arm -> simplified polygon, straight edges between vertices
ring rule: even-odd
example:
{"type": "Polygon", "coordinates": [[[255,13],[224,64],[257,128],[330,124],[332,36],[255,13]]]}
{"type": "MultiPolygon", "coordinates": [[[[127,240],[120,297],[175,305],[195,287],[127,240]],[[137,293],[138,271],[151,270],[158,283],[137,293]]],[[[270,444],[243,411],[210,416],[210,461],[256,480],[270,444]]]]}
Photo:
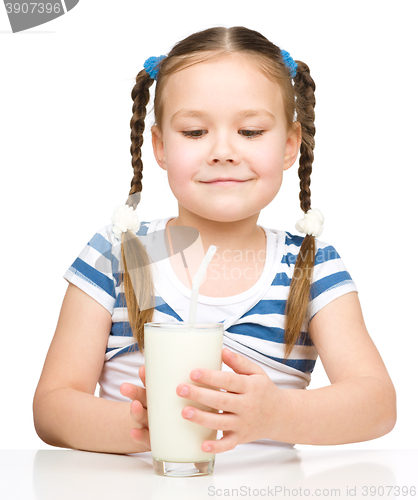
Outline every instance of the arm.
{"type": "Polygon", "coordinates": [[[273,435],[285,437],[288,442],[317,445],[332,445],[359,442],[378,438],[390,432],[396,423],[396,395],[394,387],[380,355],[366,329],[357,293],[351,292],[333,301],[317,313],[311,321],[309,331],[330,381],[331,385],[323,388],[303,391],[293,390],[286,391],[287,405],[280,411],[287,417],[282,420],[288,424],[273,435]]]}
{"type": "Polygon", "coordinates": [[[33,407],[35,428],[40,438],[50,445],[91,451],[117,453],[133,453],[149,450],[149,441],[146,412],[141,403],[145,404],[145,390],[138,388],[135,395],[132,386],[125,395],[137,400],[133,403],[127,402],[115,402],[96,397],[94,393],[103,365],[107,341],[111,326],[111,315],[105,308],[74,285],[69,284],[62,306],[55,334],[50,346],[34,398],[33,407]],[[129,435],[133,425],[137,427],[136,436],[142,443],[135,443],[129,435]],[[134,425],[132,413],[138,423],[134,425]]]}
{"type": "Polygon", "coordinates": [[[396,421],[396,395],[393,385],[382,360],[366,329],[356,292],[351,292],[333,301],[316,314],[310,325],[310,332],[331,383],[328,387],[312,390],[285,390],[277,388],[261,368],[243,356],[235,355],[225,348],[223,355],[224,362],[233,369],[235,373],[218,372],[209,370],[193,370],[190,378],[203,384],[224,389],[226,393],[184,384],[178,387],[178,394],[213,408],[223,410],[223,414],[214,414],[187,407],[183,411],[183,417],[205,426],[222,430],[224,437],[218,441],[206,441],[201,448],[216,453],[232,449],[238,444],[265,438],[292,443],[322,445],[342,444],[374,439],[391,431],[396,421]],[[184,386],[189,394],[181,393],[184,386]],[[193,415],[188,417],[192,409],[193,415]]]}

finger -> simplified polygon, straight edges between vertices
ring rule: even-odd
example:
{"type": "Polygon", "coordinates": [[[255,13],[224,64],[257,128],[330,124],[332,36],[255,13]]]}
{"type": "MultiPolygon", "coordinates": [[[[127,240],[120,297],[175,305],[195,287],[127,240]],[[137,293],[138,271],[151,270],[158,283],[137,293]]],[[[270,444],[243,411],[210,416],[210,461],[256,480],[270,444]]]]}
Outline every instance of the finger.
{"type": "Polygon", "coordinates": [[[130,413],[133,420],[142,427],[148,427],[148,422],[147,411],[139,401],[135,400],[131,403],[130,408],[130,413]]]}
{"type": "Polygon", "coordinates": [[[150,445],[149,430],[146,428],[137,429],[139,428],[132,428],[130,432],[131,437],[135,442],[140,443],[147,447],[149,451],[151,449],[150,445]]]}
{"type": "Polygon", "coordinates": [[[238,425],[238,418],[235,414],[226,412],[219,413],[201,410],[191,406],[186,406],[182,411],[181,415],[185,419],[210,429],[225,431],[233,429],[238,425]]]}
{"type": "Polygon", "coordinates": [[[228,391],[230,393],[240,394],[245,392],[247,382],[244,377],[233,372],[227,371],[203,369],[198,368],[193,370],[190,374],[190,379],[200,385],[201,384],[211,387],[228,391]]]}
{"type": "Polygon", "coordinates": [[[177,395],[185,399],[199,403],[207,407],[218,410],[229,411],[236,410],[238,401],[236,400],[239,395],[218,391],[208,388],[192,385],[194,384],[180,384],[176,389],[177,395]]]}
{"type": "Polygon", "coordinates": [[[144,386],[145,387],[146,387],[145,380],[145,365],[142,365],[139,370],[139,376],[144,386]]]}
{"type": "Polygon", "coordinates": [[[134,401],[136,400],[140,402],[145,408],[147,407],[146,396],[146,390],[133,384],[124,382],[120,387],[120,393],[124,396],[134,401]]]}
{"type": "Polygon", "coordinates": [[[210,453],[221,453],[232,450],[239,444],[237,436],[235,432],[231,431],[225,431],[222,438],[218,440],[210,441],[204,441],[201,447],[202,451],[210,453]]]}
{"type": "Polygon", "coordinates": [[[222,353],[222,357],[225,364],[231,368],[234,372],[216,370],[200,369],[193,370],[190,375],[191,380],[209,386],[223,389],[231,393],[240,394],[246,392],[248,385],[248,380],[240,375],[250,375],[259,374],[266,375],[265,371],[257,364],[245,357],[237,353],[233,353],[229,349],[225,348],[222,353]]]}
{"type": "Polygon", "coordinates": [[[259,365],[238,353],[234,353],[225,347],[222,352],[222,358],[224,363],[234,370],[235,373],[245,375],[262,374],[266,373],[259,365]]]}

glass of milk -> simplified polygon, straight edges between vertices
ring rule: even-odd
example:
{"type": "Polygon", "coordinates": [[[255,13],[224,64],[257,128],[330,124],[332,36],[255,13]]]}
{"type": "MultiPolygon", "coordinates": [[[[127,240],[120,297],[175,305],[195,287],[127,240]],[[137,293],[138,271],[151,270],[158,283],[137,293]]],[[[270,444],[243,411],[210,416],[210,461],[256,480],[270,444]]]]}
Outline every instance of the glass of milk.
{"type": "Polygon", "coordinates": [[[190,372],[196,368],[221,369],[223,341],[223,323],[195,323],[191,326],[187,323],[146,323],[144,327],[147,408],[152,457],[156,474],[167,476],[179,476],[184,477],[211,474],[214,466],[215,454],[203,452],[200,447],[204,441],[216,439],[217,431],[184,419],[180,413],[185,406],[192,406],[208,411],[218,412],[218,411],[181,397],[176,394],[176,387],[182,383],[203,386],[190,380],[190,372]]]}

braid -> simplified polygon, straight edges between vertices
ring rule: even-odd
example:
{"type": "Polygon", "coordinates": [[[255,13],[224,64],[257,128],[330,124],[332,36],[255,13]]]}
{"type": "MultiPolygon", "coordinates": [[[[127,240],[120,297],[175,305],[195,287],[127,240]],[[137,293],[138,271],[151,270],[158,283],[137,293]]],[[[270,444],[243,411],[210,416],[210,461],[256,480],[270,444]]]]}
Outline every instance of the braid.
{"type": "MultiPolygon", "coordinates": [[[[150,265],[151,261],[145,248],[135,234],[128,231],[122,234],[121,249],[123,268],[122,278],[129,322],[134,337],[141,351],[143,350],[144,340],[144,324],[152,321],[154,310],[154,288],[150,265]]],[[[131,96],[134,102],[132,109],[133,115],[130,122],[131,132],[131,145],[132,165],[134,172],[128,199],[126,203],[135,210],[140,200],[140,194],[142,190],[143,165],[141,157],[141,149],[143,142],[143,134],[145,127],[146,108],[150,96],[149,89],[154,81],[145,70],[141,70],[136,77],[136,83],[132,91],[131,96]]]]}
{"type": "MultiPolygon", "coordinates": [[[[133,115],[130,122],[131,132],[131,145],[130,150],[132,157],[132,165],[134,173],[131,183],[131,187],[129,195],[142,192],[143,165],[141,155],[141,149],[143,142],[143,134],[145,127],[146,107],[149,101],[150,94],[149,89],[154,80],[147,74],[145,70],[141,70],[136,77],[136,83],[131,94],[132,100],[134,101],[132,109],[133,115]]],[[[135,209],[140,199],[136,198],[133,202],[129,203],[135,209]]]]}
{"type": "Polygon", "coordinates": [[[297,119],[301,123],[302,131],[302,142],[300,150],[300,164],[298,172],[300,180],[300,192],[299,196],[301,209],[306,213],[311,207],[310,176],[312,172],[312,165],[314,158],[314,152],[315,142],[314,138],[316,130],[314,124],[315,114],[314,109],[316,101],[314,92],[316,87],[314,82],[310,74],[309,67],[301,61],[297,61],[298,69],[294,82],[294,86],[297,97],[296,104],[297,119]]]}
{"type": "MultiPolygon", "coordinates": [[[[315,133],[314,121],[315,117],[314,107],[316,102],[315,97],[315,83],[310,75],[309,68],[304,62],[297,61],[298,68],[294,83],[294,87],[296,95],[296,106],[297,120],[301,124],[302,136],[298,174],[300,179],[300,190],[299,197],[301,209],[306,213],[311,207],[311,193],[310,186],[315,143],[314,137],[315,133]]],[[[300,334],[307,316],[307,312],[310,298],[310,288],[315,260],[315,237],[311,235],[306,235],[303,241],[297,257],[286,306],[285,329],[285,358],[288,357],[300,334]]]]}
{"type": "MultiPolygon", "coordinates": [[[[301,209],[306,213],[311,207],[311,199],[310,180],[314,155],[315,84],[310,75],[308,66],[301,61],[297,61],[297,70],[294,76],[295,64],[285,53],[259,33],[242,27],[228,28],[218,27],[196,33],[177,43],[158,67],[158,84],[156,88],[154,103],[155,124],[161,123],[163,105],[162,96],[165,83],[171,74],[191,65],[208,60],[207,51],[216,57],[220,54],[239,53],[257,55],[260,61],[260,67],[273,81],[277,81],[282,90],[287,125],[291,126],[295,109],[302,133],[299,164],[300,192],[299,196],[301,209]]],[[[123,278],[130,325],[141,350],[143,345],[143,323],[152,321],[154,309],[154,293],[152,276],[147,253],[137,237],[131,233],[125,232],[122,236],[122,258],[124,269],[123,278]]],[[[285,358],[288,358],[304,326],[309,305],[311,280],[315,259],[315,237],[307,235],[303,240],[295,265],[285,312],[285,358]]],[[[135,209],[139,202],[142,189],[143,166],[141,156],[147,104],[149,100],[149,89],[154,79],[143,69],[136,77],[136,83],[131,93],[134,104],[132,108],[133,114],[131,121],[131,145],[132,165],[134,173],[127,203],[135,209]]]]}

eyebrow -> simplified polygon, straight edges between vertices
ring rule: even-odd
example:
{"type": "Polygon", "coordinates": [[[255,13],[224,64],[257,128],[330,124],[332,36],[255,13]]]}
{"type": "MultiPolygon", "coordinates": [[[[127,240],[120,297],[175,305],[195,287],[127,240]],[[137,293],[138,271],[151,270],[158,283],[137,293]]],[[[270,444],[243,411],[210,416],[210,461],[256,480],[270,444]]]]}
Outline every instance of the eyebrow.
{"type": "MultiPolygon", "coordinates": [[[[171,124],[175,121],[180,118],[207,118],[209,114],[203,111],[187,109],[179,109],[171,118],[171,124]]],[[[270,112],[264,109],[247,109],[249,110],[244,110],[237,113],[237,117],[242,118],[262,117],[266,117],[270,118],[274,120],[275,116],[270,112]]]]}

